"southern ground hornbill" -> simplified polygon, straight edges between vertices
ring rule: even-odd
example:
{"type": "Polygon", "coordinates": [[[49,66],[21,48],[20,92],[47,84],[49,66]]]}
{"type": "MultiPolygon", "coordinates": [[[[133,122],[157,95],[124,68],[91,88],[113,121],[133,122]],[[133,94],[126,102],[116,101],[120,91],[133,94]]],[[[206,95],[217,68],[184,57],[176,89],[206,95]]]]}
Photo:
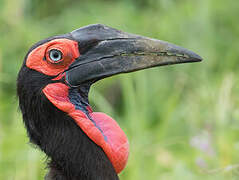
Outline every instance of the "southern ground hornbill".
{"type": "Polygon", "coordinates": [[[103,25],[98,24],[84,27],[67,34],[51,37],[35,44],[29,51],[26,56],[18,76],[17,85],[17,91],[19,98],[19,103],[25,125],[31,142],[39,147],[50,159],[48,166],[50,170],[46,176],[46,180],[118,180],[118,175],[124,168],[127,162],[129,150],[129,146],[127,137],[115,121],[110,117],[103,113],[93,112],[88,101],[88,93],[91,85],[95,82],[106,77],[121,73],[125,73],[157,66],[200,61],[202,60],[200,56],[188,50],[166,42],[123,32],[103,25]]]}

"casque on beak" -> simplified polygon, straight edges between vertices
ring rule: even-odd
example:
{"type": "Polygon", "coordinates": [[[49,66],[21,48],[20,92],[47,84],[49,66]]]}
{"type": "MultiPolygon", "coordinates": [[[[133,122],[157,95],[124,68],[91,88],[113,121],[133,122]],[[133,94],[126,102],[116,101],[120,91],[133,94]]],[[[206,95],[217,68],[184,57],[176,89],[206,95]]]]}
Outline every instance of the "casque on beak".
{"type": "Polygon", "coordinates": [[[70,33],[73,39],[79,43],[80,56],[74,61],[66,72],[66,82],[72,87],[76,87],[86,82],[94,82],[103,78],[122,73],[125,73],[153,67],[174,64],[194,62],[202,61],[202,58],[194,52],[167,42],[127,33],[102,25],[99,24],[95,25],[90,25],[76,30],[70,33]]]}

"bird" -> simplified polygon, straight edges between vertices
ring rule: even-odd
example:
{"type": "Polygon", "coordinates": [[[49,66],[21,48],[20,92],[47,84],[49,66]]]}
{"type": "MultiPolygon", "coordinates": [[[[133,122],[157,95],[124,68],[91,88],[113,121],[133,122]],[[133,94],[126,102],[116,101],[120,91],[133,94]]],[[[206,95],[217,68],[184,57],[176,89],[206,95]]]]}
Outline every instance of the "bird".
{"type": "Polygon", "coordinates": [[[158,66],[202,61],[202,58],[194,52],[168,42],[128,33],[116,29],[102,24],[92,24],[80,28],[68,33],[47,38],[38,42],[31,47],[27,53],[18,74],[17,81],[17,94],[19,101],[19,105],[23,120],[30,142],[44,152],[48,158],[47,165],[48,171],[45,177],[46,180],[119,180],[118,174],[124,169],[127,163],[129,152],[129,143],[127,137],[116,121],[111,117],[101,112],[94,112],[91,107],[88,98],[88,94],[91,86],[100,80],[118,74],[127,73],[158,66]]]}

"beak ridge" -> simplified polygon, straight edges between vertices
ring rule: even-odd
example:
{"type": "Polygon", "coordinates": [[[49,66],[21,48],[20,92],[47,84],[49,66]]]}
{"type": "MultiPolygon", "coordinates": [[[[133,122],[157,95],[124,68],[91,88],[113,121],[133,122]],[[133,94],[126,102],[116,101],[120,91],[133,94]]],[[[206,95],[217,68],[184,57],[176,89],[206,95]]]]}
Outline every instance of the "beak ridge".
{"type": "Polygon", "coordinates": [[[70,34],[79,44],[80,57],[71,65],[66,73],[66,82],[72,87],[76,87],[83,83],[90,81],[93,82],[117,74],[131,72],[152,67],[173,64],[203,61],[202,58],[194,52],[167,42],[127,33],[102,25],[98,24],[84,27],[74,31],[70,34]]]}

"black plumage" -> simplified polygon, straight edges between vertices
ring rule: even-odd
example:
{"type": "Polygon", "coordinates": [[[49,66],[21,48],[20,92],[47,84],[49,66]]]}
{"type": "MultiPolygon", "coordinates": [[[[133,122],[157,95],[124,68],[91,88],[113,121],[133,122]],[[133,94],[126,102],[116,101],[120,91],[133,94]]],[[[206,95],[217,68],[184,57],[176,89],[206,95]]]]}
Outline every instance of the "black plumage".
{"type": "Polygon", "coordinates": [[[101,148],[91,141],[69,115],[59,110],[51,103],[49,101],[42,92],[44,86],[52,82],[51,77],[42,74],[34,70],[29,69],[24,65],[19,73],[17,85],[17,91],[19,98],[19,105],[23,115],[23,119],[31,142],[36,145],[49,157],[49,161],[48,165],[50,170],[46,178],[48,180],[77,180],[81,179],[88,180],[117,180],[118,177],[112,165],[101,148]]]}

